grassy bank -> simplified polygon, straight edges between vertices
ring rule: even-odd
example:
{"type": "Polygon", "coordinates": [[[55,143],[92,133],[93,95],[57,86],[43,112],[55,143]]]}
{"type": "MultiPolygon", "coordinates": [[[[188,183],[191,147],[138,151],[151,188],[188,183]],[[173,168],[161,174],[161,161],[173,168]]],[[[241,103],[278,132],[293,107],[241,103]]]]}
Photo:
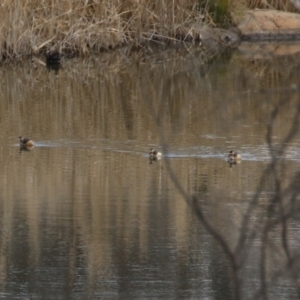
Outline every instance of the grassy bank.
{"type": "Polygon", "coordinates": [[[200,18],[199,7],[195,4],[195,0],[157,1],[147,0],[110,0],[94,1],[90,0],[82,1],[58,0],[12,0],[5,0],[0,7],[0,14],[2,21],[2,25],[0,29],[0,55],[5,58],[22,54],[23,55],[51,50],[63,50],[69,53],[85,54],[92,50],[98,51],[102,49],[113,48],[126,44],[139,45],[147,40],[165,38],[175,38],[182,27],[200,18]]]}
{"type": "MultiPolygon", "coordinates": [[[[68,54],[77,54],[84,55],[92,51],[99,51],[103,49],[112,49],[124,45],[139,46],[150,40],[167,40],[184,39],[191,25],[205,23],[215,24],[230,23],[232,14],[237,8],[246,8],[250,4],[244,0],[163,0],[159,1],[147,0],[84,0],[80,1],[60,0],[2,0],[0,7],[1,26],[0,31],[0,55],[1,59],[13,58],[26,55],[45,53],[50,50],[63,51],[68,54]]],[[[256,1],[256,5],[260,5],[261,1],[256,1]]]]}

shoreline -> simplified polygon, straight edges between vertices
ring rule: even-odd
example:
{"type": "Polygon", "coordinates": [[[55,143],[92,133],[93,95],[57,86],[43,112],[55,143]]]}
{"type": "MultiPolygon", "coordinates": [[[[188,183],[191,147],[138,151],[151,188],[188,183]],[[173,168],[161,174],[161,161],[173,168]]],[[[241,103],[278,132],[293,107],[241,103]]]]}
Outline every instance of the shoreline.
{"type": "Polygon", "coordinates": [[[199,2],[196,6],[195,0],[178,0],[160,3],[154,3],[143,0],[125,0],[120,3],[109,0],[104,0],[100,2],[91,2],[77,3],[66,0],[59,2],[52,0],[46,0],[42,2],[35,0],[28,1],[22,0],[15,2],[5,1],[0,8],[3,25],[0,29],[0,61],[10,61],[29,56],[46,56],[47,62],[55,63],[59,61],[62,56],[69,58],[118,49],[126,46],[133,50],[142,49],[150,43],[162,43],[166,45],[181,43],[186,43],[206,48],[207,52],[215,53],[227,47],[236,48],[242,40],[300,40],[300,14],[269,10],[246,10],[246,7],[240,8],[239,18],[234,18],[234,7],[228,6],[222,13],[223,23],[218,23],[213,18],[217,18],[211,7],[202,7],[199,2]],[[273,21],[281,20],[284,15],[283,26],[278,26],[274,29],[259,27],[249,30],[249,25],[253,20],[263,22],[267,19],[265,13],[272,14],[273,21]],[[225,29],[230,24],[236,24],[236,27],[225,29]],[[292,28],[287,20],[293,20],[292,28]],[[248,29],[243,24],[247,24],[248,29]],[[296,26],[294,20],[297,20],[296,26]],[[259,20],[259,16],[263,21],[259,20]]]}

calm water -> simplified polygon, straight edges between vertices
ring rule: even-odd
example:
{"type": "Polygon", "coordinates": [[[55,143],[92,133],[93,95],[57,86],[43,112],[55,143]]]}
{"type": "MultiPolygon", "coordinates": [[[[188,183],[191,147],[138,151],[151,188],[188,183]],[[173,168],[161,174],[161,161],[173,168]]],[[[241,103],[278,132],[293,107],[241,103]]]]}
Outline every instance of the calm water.
{"type": "MultiPolygon", "coordinates": [[[[270,209],[279,181],[283,199],[298,199],[298,190],[291,185],[300,167],[300,139],[297,126],[293,128],[299,103],[299,92],[296,88],[299,80],[299,69],[293,58],[253,61],[239,53],[207,63],[203,62],[200,54],[175,51],[166,51],[158,55],[143,56],[138,53],[129,59],[120,53],[106,54],[84,60],[75,59],[63,62],[63,67],[57,74],[28,62],[0,67],[0,134],[2,142],[0,146],[0,280],[0,299],[234,299],[233,273],[230,263],[219,244],[207,231],[182,196],[169,174],[169,164],[181,186],[188,194],[196,197],[210,223],[225,239],[232,250],[236,247],[247,215],[247,241],[244,247],[242,265],[239,271],[243,300],[255,297],[261,287],[262,249],[265,254],[266,278],[271,299],[299,299],[289,273],[277,274],[288,263],[281,242],[282,231],[270,209]],[[37,146],[30,152],[19,152],[18,135],[33,137],[37,146]],[[242,163],[230,167],[225,160],[229,149],[235,149],[243,155],[242,163]],[[150,164],[147,154],[152,147],[163,151],[163,145],[169,145],[163,159],[150,164]],[[268,231],[268,244],[262,248],[262,233],[270,220],[275,222],[268,231]],[[272,170],[268,169],[272,160],[271,151],[278,160],[272,170]],[[275,152],[283,146],[284,152],[275,152]],[[291,128],[295,134],[289,136],[291,128]]],[[[289,249],[293,255],[300,246],[300,219],[297,215],[288,222],[289,249]]]]}

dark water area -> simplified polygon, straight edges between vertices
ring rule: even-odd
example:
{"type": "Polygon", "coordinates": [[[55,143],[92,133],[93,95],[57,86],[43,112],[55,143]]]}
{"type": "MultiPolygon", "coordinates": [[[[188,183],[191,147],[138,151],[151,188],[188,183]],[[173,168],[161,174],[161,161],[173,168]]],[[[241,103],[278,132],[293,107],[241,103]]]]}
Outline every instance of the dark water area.
{"type": "Polygon", "coordinates": [[[230,249],[237,254],[240,263],[241,299],[251,299],[268,291],[270,299],[299,299],[294,279],[299,273],[286,271],[288,262],[282,239],[282,225],[277,220],[278,207],[274,195],[280,194],[283,200],[281,210],[286,212],[288,248],[292,257],[300,246],[297,184],[300,162],[298,117],[299,111],[299,69],[296,57],[277,57],[252,60],[238,52],[208,62],[203,60],[202,52],[168,50],[158,54],[146,55],[138,53],[128,58],[120,52],[106,53],[85,59],[64,60],[58,73],[28,61],[0,67],[0,167],[0,299],[235,299],[235,284],[231,262],[218,241],[208,232],[180,192],[174,178],[188,195],[196,197],[206,219],[224,238],[230,249]],[[30,151],[19,151],[18,140],[19,135],[33,138],[36,146],[30,151]],[[225,159],[231,149],[241,152],[242,162],[230,166],[225,159]],[[151,163],[147,155],[151,147],[163,152],[162,159],[151,163]],[[237,251],[242,236],[246,236],[242,252],[237,251]]]}

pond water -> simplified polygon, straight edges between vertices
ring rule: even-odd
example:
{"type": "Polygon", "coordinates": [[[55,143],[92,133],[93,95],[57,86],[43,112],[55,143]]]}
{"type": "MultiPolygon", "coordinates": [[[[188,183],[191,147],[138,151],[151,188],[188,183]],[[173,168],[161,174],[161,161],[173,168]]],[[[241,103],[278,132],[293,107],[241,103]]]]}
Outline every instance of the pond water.
{"type": "Polygon", "coordinates": [[[274,57],[270,59],[251,59],[237,52],[204,63],[202,53],[175,50],[165,50],[157,54],[134,53],[129,58],[122,52],[106,53],[86,59],[65,60],[57,73],[28,61],[0,67],[0,161],[1,165],[0,176],[0,299],[235,299],[235,284],[231,262],[218,240],[208,231],[178,188],[195,199],[209,223],[224,239],[239,260],[240,293],[242,299],[251,299],[267,292],[272,299],[299,299],[294,280],[298,273],[287,271],[288,256],[283,245],[283,225],[277,220],[281,210],[286,212],[288,251],[293,258],[300,244],[300,218],[289,211],[299,211],[297,204],[300,161],[300,139],[298,130],[299,100],[299,68],[294,57],[274,57]],[[33,138],[36,144],[32,151],[19,151],[18,140],[19,135],[33,138]],[[232,148],[242,154],[241,164],[230,166],[225,159],[232,148]],[[163,152],[163,159],[151,163],[147,157],[150,147],[163,152]]]}

